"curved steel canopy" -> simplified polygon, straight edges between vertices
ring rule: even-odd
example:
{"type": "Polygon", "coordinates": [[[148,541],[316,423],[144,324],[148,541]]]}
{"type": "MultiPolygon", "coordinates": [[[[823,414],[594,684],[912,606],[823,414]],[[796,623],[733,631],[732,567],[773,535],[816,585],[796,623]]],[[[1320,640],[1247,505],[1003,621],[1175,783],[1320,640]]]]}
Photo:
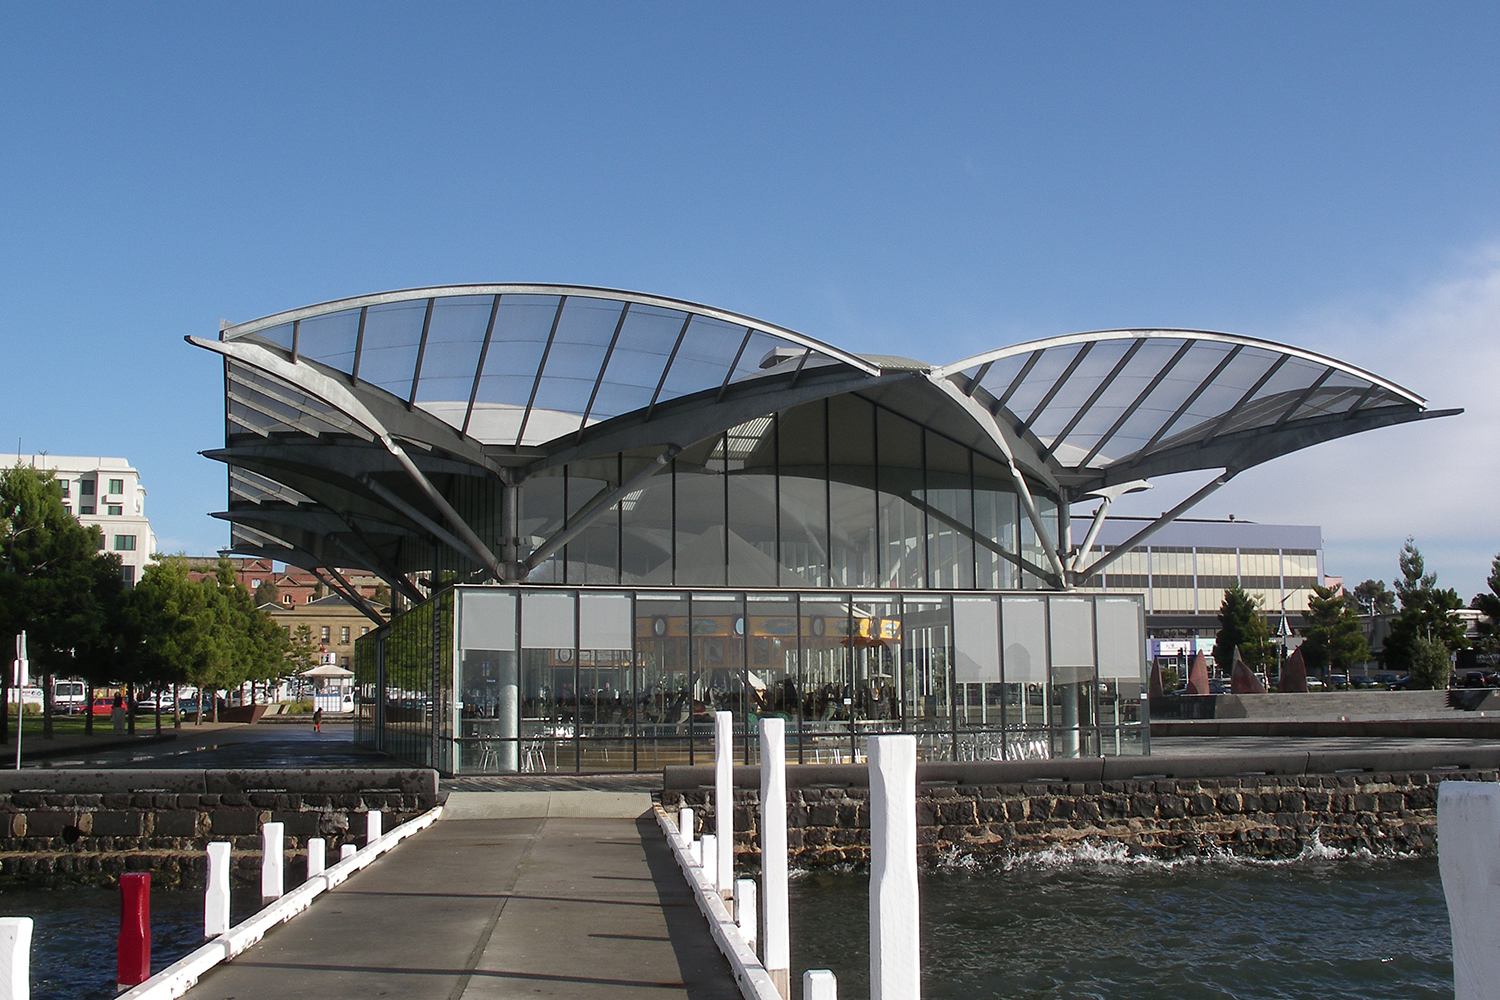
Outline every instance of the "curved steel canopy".
{"type": "MultiPolygon", "coordinates": [[[[1425,400],[1390,381],[1317,353],[1246,337],[1191,330],[1114,330],[1069,335],[1004,347],[935,369],[908,360],[856,355],[786,328],[699,304],[629,292],[571,285],[487,284],[412,289],[333,301],[221,328],[219,340],[187,339],[226,358],[226,449],[209,454],[230,465],[231,520],[237,550],[301,562],[362,566],[386,576],[396,591],[414,593],[399,551],[414,541],[445,547],[496,579],[527,563],[511,531],[481,529],[501,546],[497,555],[449,501],[469,483],[499,484],[501,520],[514,517],[514,484],[547,466],[603,453],[645,448],[665,454],[752,418],[823,396],[860,391],[918,420],[957,434],[1008,464],[1024,502],[1029,479],[1069,501],[1157,475],[1204,469],[1225,470],[1215,483],[1278,455],[1374,427],[1462,411],[1427,411],[1425,400]]],[[[1032,509],[1032,516],[1060,578],[1067,552],[1057,553],[1032,509]]]]}

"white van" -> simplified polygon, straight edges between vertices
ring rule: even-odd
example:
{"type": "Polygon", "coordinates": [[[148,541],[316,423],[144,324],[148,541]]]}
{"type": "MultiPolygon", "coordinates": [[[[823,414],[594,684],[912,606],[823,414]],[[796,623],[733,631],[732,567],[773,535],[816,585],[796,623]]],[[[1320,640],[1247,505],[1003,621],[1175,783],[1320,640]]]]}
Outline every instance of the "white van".
{"type": "Polygon", "coordinates": [[[63,714],[82,714],[86,707],[87,688],[85,682],[79,680],[62,679],[54,681],[53,698],[54,711],[63,714]]]}

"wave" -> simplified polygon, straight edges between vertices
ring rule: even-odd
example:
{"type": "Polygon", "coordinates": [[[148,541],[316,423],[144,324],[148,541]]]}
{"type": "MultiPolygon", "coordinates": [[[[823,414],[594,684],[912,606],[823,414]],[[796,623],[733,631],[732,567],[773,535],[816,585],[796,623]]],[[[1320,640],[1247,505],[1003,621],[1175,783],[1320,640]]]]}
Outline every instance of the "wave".
{"type": "Polygon", "coordinates": [[[1235,854],[1216,845],[1204,845],[1200,853],[1166,858],[1147,854],[1121,841],[1099,841],[1088,839],[1065,845],[1058,845],[1031,852],[1009,852],[996,856],[988,856],[951,847],[935,860],[934,868],[945,871],[974,871],[1061,870],[1073,868],[1114,866],[1164,870],[1193,866],[1228,864],[1271,868],[1342,861],[1381,861],[1420,858],[1417,852],[1383,851],[1377,854],[1364,847],[1351,849],[1323,844],[1319,830],[1315,830],[1296,855],[1283,858],[1267,858],[1235,854]]]}

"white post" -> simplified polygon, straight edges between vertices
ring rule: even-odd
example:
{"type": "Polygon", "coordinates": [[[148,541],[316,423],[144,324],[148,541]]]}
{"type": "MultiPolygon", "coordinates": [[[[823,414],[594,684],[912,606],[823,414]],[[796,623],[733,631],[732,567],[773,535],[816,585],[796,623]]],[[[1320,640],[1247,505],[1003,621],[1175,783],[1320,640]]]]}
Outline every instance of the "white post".
{"type": "Polygon", "coordinates": [[[757,894],[755,881],[749,878],[737,879],[734,898],[736,919],[741,935],[750,951],[755,954],[757,948],[757,894]]]}
{"type": "Polygon", "coordinates": [[[382,837],[382,813],[378,810],[371,810],[366,813],[366,845],[372,844],[382,837]]]}
{"type": "Polygon", "coordinates": [[[227,932],[230,927],[230,884],[231,844],[227,842],[214,842],[207,845],[208,870],[205,896],[204,927],[205,939],[212,939],[227,932]]]}
{"type": "Polygon", "coordinates": [[[28,917],[0,917],[0,1000],[30,1000],[29,962],[33,929],[33,919],[28,917]]]}
{"type": "Polygon", "coordinates": [[[809,970],[804,972],[802,1000],[837,1000],[837,982],[834,973],[829,970],[809,970]]]}
{"type": "Polygon", "coordinates": [[[868,751],[871,833],[870,914],[871,1000],[920,1000],[919,909],[917,874],[916,775],[917,746],[914,736],[885,736],[869,738],[868,751]]]}
{"type": "Polygon", "coordinates": [[[701,868],[703,863],[702,852],[703,845],[701,840],[692,840],[689,846],[689,853],[691,861],[694,867],[701,868]]]}
{"type": "Polygon", "coordinates": [[[728,712],[715,712],[715,804],[717,856],[715,869],[717,873],[716,887],[723,898],[730,898],[734,890],[733,855],[734,844],[733,819],[734,802],[733,795],[733,715],[728,712]]]}
{"type": "Polygon", "coordinates": [[[1500,987],[1500,865],[1500,786],[1492,783],[1445,781],[1439,787],[1437,824],[1440,872],[1449,911],[1452,936],[1455,1000],[1494,1000],[1500,987]]]}
{"type": "Polygon", "coordinates": [[[692,808],[684,806],[679,808],[678,825],[679,833],[685,843],[691,844],[695,837],[694,820],[694,813],[692,808]]]}
{"type": "Polygon", "coordinates": [[[761,775],[761,834],[764,919],[762,923],[763,964],[784,1000],[790,1000],[790,972],[786,782],[785,767],[785,721],[778,718],[761,718],[760,723],[761,775]]]}
{"type": "Polygon", "coordinates": [[[278,899],[284,894],[283,865],[283,841],[284,825],[278,822],[269,822],[262,825],[262,865],[261,894],[263,902],[278,899]]]}
{"type": "Polygon", "coordinates": [[[307,878],[311,878],[322,873],[325,869],[326,863],[326,844],[323,838],[310,838],[307,843],[307,878]]]}
{"type": "Polygon", "coordinates": [[[718,854],[715,834],[704,834],[701,843],[701,865],[705,881],[711,886],[717,886],[718,882],[717,864],[718,854]]]}
{"type": "Polygon", "coordinates": [[[354,856],[357,852],[357,847],[351,843],[346,843],[341,847],[340,854],[340,860],[342,861],[354,856]]]}

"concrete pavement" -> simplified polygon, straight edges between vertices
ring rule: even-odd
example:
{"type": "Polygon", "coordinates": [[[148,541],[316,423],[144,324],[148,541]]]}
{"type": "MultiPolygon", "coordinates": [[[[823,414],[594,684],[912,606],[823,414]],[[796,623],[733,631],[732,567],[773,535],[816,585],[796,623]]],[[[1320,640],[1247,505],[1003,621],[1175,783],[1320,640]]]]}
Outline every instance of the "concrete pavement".
{"type": "Polygon", "coordinates": [[[646,794],[575,792],[453,794],[443,820],[378,861],[233,962],[210,971],[193,991],[193,1000],[248,1000],[261,997],[310,1000],[387,996],[442,1000],[554,997],[730,1000],[739,996],[734,980],[646,808],[646,794]]]}

